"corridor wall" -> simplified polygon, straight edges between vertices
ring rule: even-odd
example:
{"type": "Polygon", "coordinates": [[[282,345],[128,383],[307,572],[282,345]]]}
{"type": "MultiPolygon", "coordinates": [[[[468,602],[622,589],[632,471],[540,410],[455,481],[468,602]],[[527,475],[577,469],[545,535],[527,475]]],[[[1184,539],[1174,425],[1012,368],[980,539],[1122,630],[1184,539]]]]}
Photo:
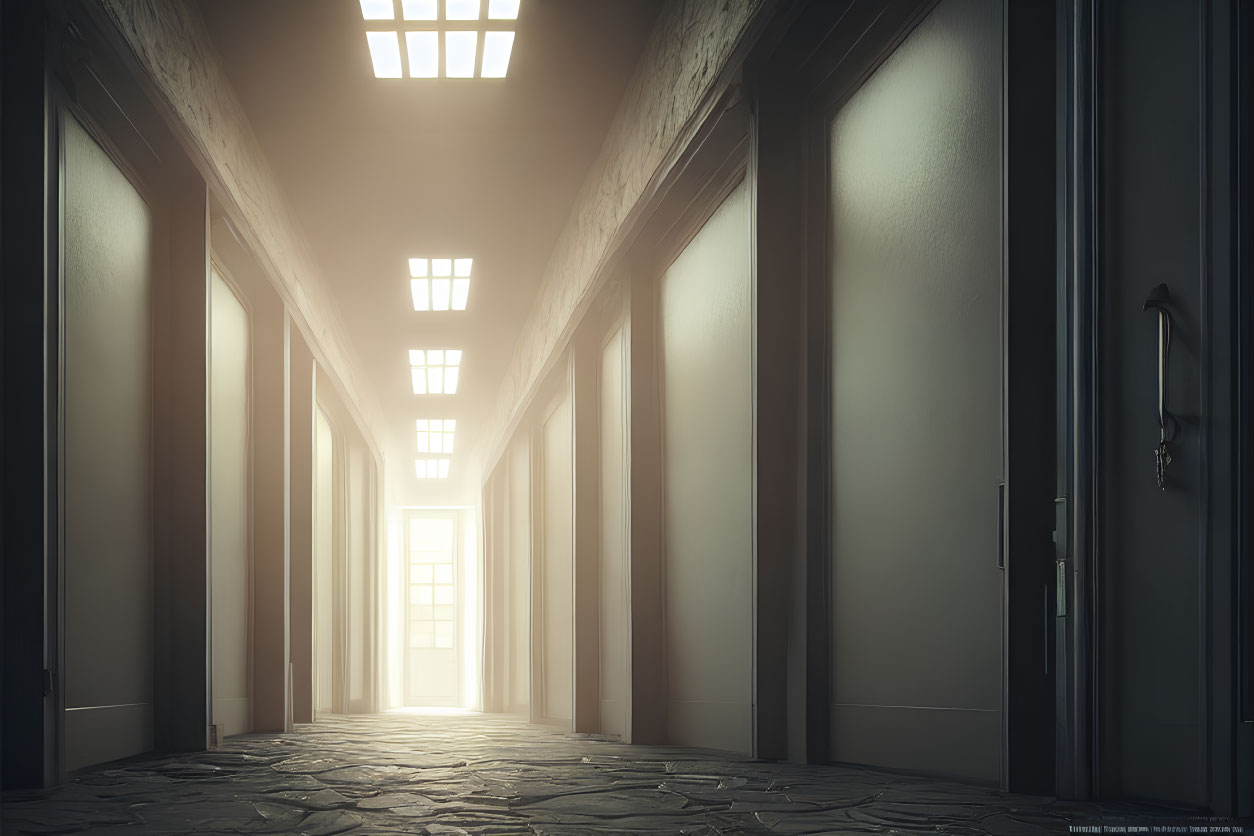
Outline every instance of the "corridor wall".
{"type": "Polygon", "coordinates": [[[601,350],[599,377],[599,475],[600,485],[599,558],[600,562],[599,665],[600,722],[602,734],[624,735],[627,731],[629,627],[629,588],[627,572],[627,542],[626,379],[626,346],[624,329],[618,326],[601,350]]]}
{"type": "Polygon", "coordinates": [[[573,718],[574,630],[574,594],[572,414],[569,395],[563,395],[551,409],[541,428],[542,457],[540,509],[542,556],[538,570],[539,603],[538,636],[541,642],[541,720],[569,727],[573,718]]]}
{"type": "Polygon", "coordinates": [[[373,646],[372,611],[373,568],[370,554],[371,522],[368,507],[370,486],[367,460],[358,444],[349,443],[347,453],[347,474],[346,487],[348,544],[346,566],[348,666],[347,664],[348,710],[352,712],[369,711],[369,684],[373,662],[371,655],[373,646]]]}
{"type": "Polygon", "coordinates": [[[829,251],[831,346],[831,755],[835,760],[941,772],[995,782],[1000,777],[1002,572],[998,566],[998,484],[1002,481],[1001,296],[1001,4],[987,0],[943,0],[843,106],[830,124],[829,251]]]}
{"type": "Polygon", "coordinates": [[[334,463],[333,435],[330,421],[322,410],[316,410],[315,440],[314,581],[314,714],[332,712],[335,707],[333,686],[335,657],[334,591],[334,463]]]}
{"type": "Polygon", "coordinates": [[[659,292],[663,377],[665,629],[669,689],[667,706],[669,742],[749,753],[752,747],[751,686],[752,659],[751,542],[752,486],[752,372],[750,352],[749,188],[742,181],[661,277],[659,292]]]}
{"type": "Polygon", "coordinates": [[[508,711],[529,717],[532,690],[531,673],[532,624],[531,619],[531,558],[532,536],[531,513],[531,449],[526,437],[514,440],[509,451],[507,524],[509,533],[507,583],[509,616],[508,651],[509,685],[508,711]]]}
{"type": "MultiPolygon", "coordinates": [[[[380,461],[370,425],[379,412],[373,392],[358,385],[357,364],[308,250],[224,75],[194,4],[93,3],[1,4],[6,114],[0,156],[4,182],[4,274],[28,279],[4,284],[3,318],[4,540],[3,779],[5,790],[53,786],[79,767],[148,751],[200,751],[218,735],[252,727],[289,729],[292,713],[289,573],[291,457],[310,454],[289,444],[289,349],[297,333],[326,373],[324,391],[335,395],[362,454],[359,557],[369,580],[378,543],[380,461]],[[210,263],[220,263],[248,314],[214,312],[210,263]],[[195,54],[196,74],[170,73],[155,55],[195,54]]],[[[367,670],[359,693],[364,710],[376,706],[373,673],[367,670]]],[[[364,655],[373,654],[373,613],[365,613],[364,655]]]]}
{"type": "Polygon", "coordinates": [[[249,389],[250,382],[249,321],[245,306],[217,270],[212,273],[210,311],[210,434],[209,445],[210,481],[211,651],[211,718],[221,737],[251,730],[249,698],[249,644],[251,599],[250,554],[249,389]]]}
{"type": "Polygon", "coordinates": [[[152,441],[153,414],[151,333],[155,235],[152,209],[124,173],[76,119],[67,113],[62,120],[64,157],[64,538],[65,768],[70,769],[148,751],[154,742],[154,649],[152,441]]]}

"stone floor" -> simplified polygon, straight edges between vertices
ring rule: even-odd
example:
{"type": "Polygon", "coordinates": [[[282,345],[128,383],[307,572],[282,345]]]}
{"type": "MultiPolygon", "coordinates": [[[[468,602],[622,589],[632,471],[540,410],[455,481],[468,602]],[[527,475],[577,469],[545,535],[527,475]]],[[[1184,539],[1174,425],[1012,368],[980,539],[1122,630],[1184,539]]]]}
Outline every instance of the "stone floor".
{"type": "Polygon", "coordinates": [[[388,715],[329,718],[286,735],[248,735],[232,738],[216,751],[177,757],[142,757],[81,772],[67,786],[45,793],[9,794],[3,807],[4,834],[257,834],[577,834],[600,833],[697,834],[772,833],[792,834],[861,833],[1034,834],[1068,832],[1068,823],[1092,825],[1134,815],[1143,823],[1148,810],[1124,805],[1082,805],[855,767],[811,767],[759,762],[696,749],[629,746],[607,740],[561,733],[497,716],[388,715]]]}

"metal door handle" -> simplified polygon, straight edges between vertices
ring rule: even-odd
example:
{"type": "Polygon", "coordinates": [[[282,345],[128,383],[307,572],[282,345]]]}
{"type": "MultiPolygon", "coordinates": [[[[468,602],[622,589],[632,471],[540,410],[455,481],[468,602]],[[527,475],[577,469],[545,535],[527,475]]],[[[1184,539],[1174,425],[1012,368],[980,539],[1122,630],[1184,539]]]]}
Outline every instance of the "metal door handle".
{"type": "Polygon", "coordinates": [[[1152,289],[1143,306],[1143,311],[1153,309],[1157,312],[1158,335],[1157,361],[1158,365],[1157,410],[1160,429],[1160,439],[1155,451],[1157,481],[1160,489],[1166,490],[1165,474],[1168,466],[1173,460],[1168,447],[1178,433],[1179,422],[1168,408],[1168,382],[1172,319],[1168,305],[1170,301],[1169,289],[1165,283],[1161,283],[1152,289]]]}

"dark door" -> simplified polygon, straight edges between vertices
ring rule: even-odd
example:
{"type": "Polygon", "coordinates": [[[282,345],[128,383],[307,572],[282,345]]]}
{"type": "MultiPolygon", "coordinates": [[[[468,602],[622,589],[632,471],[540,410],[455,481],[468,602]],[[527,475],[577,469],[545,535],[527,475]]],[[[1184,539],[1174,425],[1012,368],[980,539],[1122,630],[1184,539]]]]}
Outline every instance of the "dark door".
{"type": "Polygon", "coordinates": [[[841,107],[829,124],[829,273],[831,297],[832,625],[831,755],[834,760],[927,770],[997,781],[1001,766],[1002,576],[997,564],[998,483],[1002,480],[1001,201],[1002,5],[996,0],[942,0],[841,107]]]}
{"type": "Polygon", "coordinates": [[[1237,721],[1237,570],[1233,495],[1239,469],[1234,437],[1236,348],[1233,314],[1244,256],[1239,246],[1238,185],[1249,143],[1234,140],[1233,124],[1248,124],[1235,103],[1249,81],[1243,51],[1234,56],[1234,14],[1246,9],[1243,3],[1142,0],[1135,2],[1067,2],[1070,60],[1067,228],[1063,232],[1071,294],[1068,345],[1072,426],[1066,548],[1069,611],[1062,657],[1070,682],[1060,732],[1060,787],[1068,794],[1174,802],[1221,814],[1249,810],[1250,726],[1237,721]],[[1165,434],[1170,463],[1160,475],[1160,440],[1165,434]]]}
{"type": "Polygon", "coordinates": [[[1208,420],[1200,386],[1205,373],[1201,260],[1204,244],[1198,215],[1202,198],[1200,60],[1202,15],[1198,4],[1174,0],[1103,4],[1099,21],[1101,68],[1097,81],[1099,146],[1097,227],[1100,244],[1096,262],[1098,371],[1096,589],[1098,605],[1096,646],[1097,790],[1102,797],[1129,797],[1205,805],[1204,649],[1205,479],[1201,424],[1208,420]],[[1148,294],[1159,283],[1167,283],[1174,326],[1166,375],[1169,409],[1179,418],[1164,489],[1157,485],[1154,452],[1158,440],[1158,315],[1142,310],[1148,294]]]}

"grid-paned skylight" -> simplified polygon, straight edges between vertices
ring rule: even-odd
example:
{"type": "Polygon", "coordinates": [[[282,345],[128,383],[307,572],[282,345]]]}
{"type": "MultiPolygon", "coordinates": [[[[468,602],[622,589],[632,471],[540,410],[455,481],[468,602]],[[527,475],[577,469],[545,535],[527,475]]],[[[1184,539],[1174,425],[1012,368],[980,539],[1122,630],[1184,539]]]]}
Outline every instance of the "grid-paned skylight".
{"type": "Polygon", "coordinates": [[[505,78],[508,71],[515,34],[513,27],[519,12],[520,0],[360,0],[362,15],[372,31],[366,33],[375,75],[379,78],[403,78],[407,66],[409,78],[505,78]],[[377,21],[391,21],[386,26],[377,21]]]}
{"type": "Polygon", "coordinates": [[[421,458],[416,460],[416,477],[420,479],[443,479],[448,477],[450,466],[450,460],[446,458],[434,459],[436,458],[421,458]]]}
{"type": "Polygon", "coordinates": [[[462,352],[458,350],[411,350],[409,354],[412,386],[415,395],[450,395],[456,393],[462,352]]]}
{"type": "Polygon", "coordinates": [[[467,258],[450,259],[446,258],[427,259],[423,258],[410,258],[409,266],[411,277],[411,295],[415,311],[461,311],[466,310],[473,259],[467,258]]]}
{"type": "Polygon", "coordinates": [[[416,423],[417,445],[417,452],[423,454],[450,454],[454,452],[454,442],[456,423],[454,419],[435,420],[425,419],[418,419],[416,423]]]}

